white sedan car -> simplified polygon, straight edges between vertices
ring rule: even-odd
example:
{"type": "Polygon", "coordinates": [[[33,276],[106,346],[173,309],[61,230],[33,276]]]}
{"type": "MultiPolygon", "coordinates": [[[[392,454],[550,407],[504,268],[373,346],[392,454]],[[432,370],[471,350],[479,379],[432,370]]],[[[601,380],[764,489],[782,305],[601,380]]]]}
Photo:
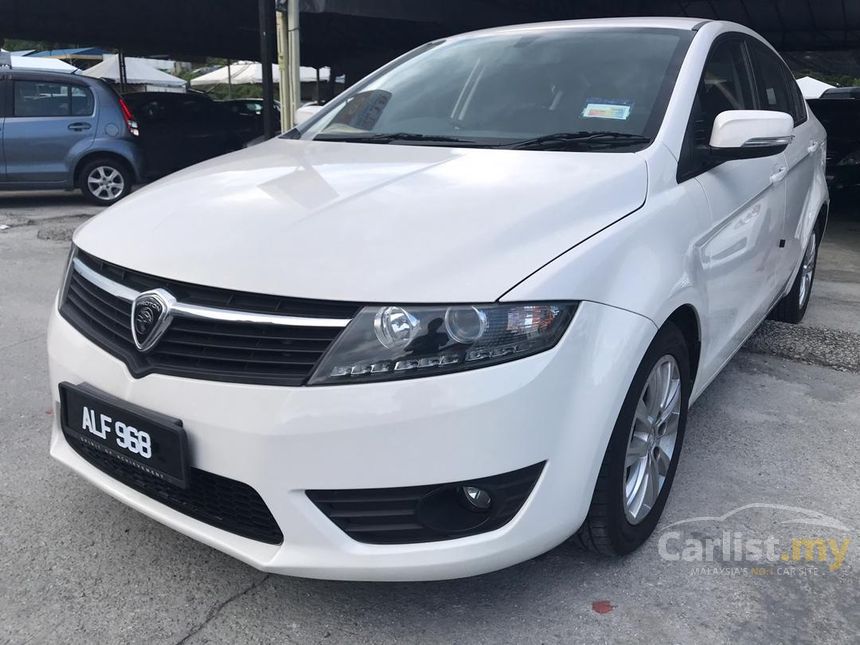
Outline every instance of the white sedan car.
{"type": "Polygon", "coordinates": [[[300,576],[363,580],[440,579],[480,574],[531,558],[574,536],[583,546],[606,554],[627,554],[648,539],[664,509],[680,456],[689,407],[764,318],[798,323],[807,307],[829,202],[824,176],[825,132],[804,102],[787,66],[763,38],[737,24],[686,19],[612,19],[506,27],[435,41],[408,53],[354,86],[300,127],[273,141],[192,167],[139,191],[79,229],[49,329],[51,383],[56,412],[50,454],[114,497],[165,524],[263,570],[300,576]]]}

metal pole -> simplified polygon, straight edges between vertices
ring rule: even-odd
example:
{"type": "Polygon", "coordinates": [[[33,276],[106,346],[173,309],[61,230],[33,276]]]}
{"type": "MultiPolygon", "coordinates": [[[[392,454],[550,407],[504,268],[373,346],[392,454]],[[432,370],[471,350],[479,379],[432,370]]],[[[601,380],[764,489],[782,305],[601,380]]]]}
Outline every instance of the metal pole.
{"type": "Polygon", "coordinates": [[[296,113],[300,105],[301,99],[300,70],[300,34],[299,29],[300,15],[299,0],[287,0],[287,37],[289,65],[290,97],[289,116],[288,121],[289,127],[293,127],[296,113]]]}
{"type": "Polygon", "coordinates": [[[285,132],[291,130],[292,124],[289,112],[289,107],[292,102],[290,98],[290,87],[288,69],[289,62],[287,58],[287,23],[286,16],[282,1],[278,5],[277,21],[276,25],[277,35],[279,79],[280,117],[282,131],[285,132]]]}
{"type": "Polygon", "coordinates": [[[120,82],[121,93],[126,93],[128,89],[127,84],[127,75],[126,60],[124,52],[121,48],[118,53],[119,78],[120,82]]]}
{"type": "Polygon", "coordinates": [[[228,89],[228,98],[232,99],[232,80],[231,65],[231,61],[229,58],[227,61],[228,89]]]}
{"type": "Polygon", "coordinates": [[[273,79],[272,72],[272,53],[270,45],[270,39],[272,35],[272,24],[274,17],[274,5],[272,0],[258,0],[258,9],[260,44],[260,60],[262,68],[263,100],[263,121],[264,137],[268,139],[275,136],[273,79]]]}

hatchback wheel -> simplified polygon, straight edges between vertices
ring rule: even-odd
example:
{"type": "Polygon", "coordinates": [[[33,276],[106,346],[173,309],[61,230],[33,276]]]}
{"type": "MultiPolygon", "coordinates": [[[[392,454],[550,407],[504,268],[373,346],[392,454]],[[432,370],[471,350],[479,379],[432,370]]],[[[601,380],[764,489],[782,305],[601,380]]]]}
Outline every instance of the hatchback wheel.
{"type": "Polygon", "coordinates": [[[125,197],[131,191],[131,175],[123,164],[112,159],[98,159],[88,163],[81,171],[79,183],[82,193],[90,202],[101,205],[109,205],[125,197]]]}
{"type": "Polygon", "coordinates": [[[603,460],[587,518],[574,539],[581,547],[607,555],[622,555],[637,549],[652,533],[663,510],[673,481],[684,436],[691,385],[688,349],[683,334],[673,323],[667,323],[656,335],[638,368],[624,401],[603,460]]]}
{"type": "Polygon", "coordinates": [[[807,243],[802,262],[790,292],[779,301],[772,311],[769,317],[774,320],[796,324],[802,321],[808,306],[814,281],[817,261],[818,241],[817,231],[813,230],[807,243]]]}

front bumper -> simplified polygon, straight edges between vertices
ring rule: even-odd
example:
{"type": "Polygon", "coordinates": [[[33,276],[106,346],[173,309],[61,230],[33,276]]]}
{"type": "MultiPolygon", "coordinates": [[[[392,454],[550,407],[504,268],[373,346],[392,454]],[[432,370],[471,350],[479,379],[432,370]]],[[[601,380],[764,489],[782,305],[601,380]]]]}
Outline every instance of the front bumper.
{"type": "Polygon", "coordinates": [[[184,420],[192,466],[251,485],[266,503],[284,535],[283,544],[273,545],[243,538],[188,517],[116,481],[83,459],[67,442],[55,418],[51,441],[51,454],[106,492],[158,521],[262,570],[306,577],[355,580],[403,580],[455,578],[487,572],[520,562],[550,549],[570,536],[585,518],[602,456],[622,401],[640,359],[657,329],[649,320],[624,310],[583,302],[565,336],[554,349],[522,360],[468,372],[396,382],[320,387],[278,387],[201,381],[154,374],[135,380],[123,363],[86,340],[54,311],[48,333],[52,393],[57,406],[59,382],[84,383],[142,407],[184,420]],[[307,498],[306,490],[406,487],[473,479],[507,472],[545,461],[545,467],[529,498],[512,521],[493,531],[456,539],[412,544],[365,544],[348,537],[307,498]]]}

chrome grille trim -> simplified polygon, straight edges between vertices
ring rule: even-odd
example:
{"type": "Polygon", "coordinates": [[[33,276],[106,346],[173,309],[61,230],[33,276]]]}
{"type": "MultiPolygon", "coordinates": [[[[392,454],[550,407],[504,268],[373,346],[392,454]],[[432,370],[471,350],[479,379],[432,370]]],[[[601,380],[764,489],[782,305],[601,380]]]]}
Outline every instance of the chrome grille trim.
{"type": "MultiPolygon", "coordinates": [[[[311,327],[344,328],[352,319],[316,318],[260,313],[226,309],[183,303],[179,301],[172,308],[173,316],[227,322],[261,324],[296,327],[311,327]]],[[[109,279],[91,268],[78,258],[74,258],[72,264],[76,273],[99,288],[116,297],[128,302],[133,302],[140,292],[109,279]]]]}

